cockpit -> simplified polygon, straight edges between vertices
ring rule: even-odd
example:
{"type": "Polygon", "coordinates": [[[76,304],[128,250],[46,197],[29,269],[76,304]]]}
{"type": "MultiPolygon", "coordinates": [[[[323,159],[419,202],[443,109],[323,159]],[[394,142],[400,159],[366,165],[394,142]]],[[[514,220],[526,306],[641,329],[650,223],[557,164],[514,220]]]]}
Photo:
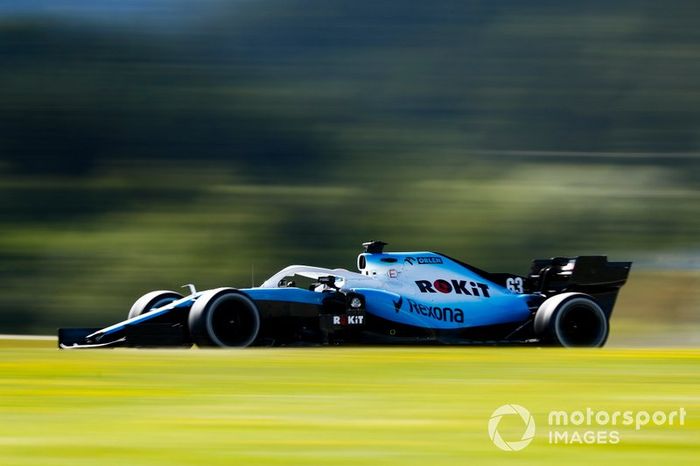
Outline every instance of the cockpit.
{"type": "Polygon", "coordinates": [[[347,279],[364,278],[360,275],[345,269],[331,269],[300,265],[293,265],[278,272],[264,282],[261,286],[263,288],[275,288],[294,287],[304,289],[308,289],[319,292],[332,289],[337,290],[347,287],[347,279]]]}

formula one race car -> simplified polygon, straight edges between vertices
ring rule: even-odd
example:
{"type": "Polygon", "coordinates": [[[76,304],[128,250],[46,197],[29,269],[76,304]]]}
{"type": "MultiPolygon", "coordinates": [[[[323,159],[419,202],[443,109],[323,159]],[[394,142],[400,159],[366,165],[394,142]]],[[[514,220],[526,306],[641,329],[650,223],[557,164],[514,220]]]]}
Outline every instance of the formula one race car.
{"type": "Polygon", "coordinates": [[[605,256],[560,257],[533,261],[529,276],[487,272],[439,253],[427,252],[385,253],[383,241],[364,242],[365,252],[357,257],[359,273],[346,270],[294,265],[281,270],[258,287],[238,289],[226,287],[198,292],[189,284],[190,294],[184,297],[175,291],[154,291],[146,294],[134,303],[125,321],[103,328],[59,329],[59,347],[64,348],[88,348],[122,346],[150,347],[177,346],[224,347],[359,344],[521,344],[598,347],[605,343],[609,332],[609,319],[620,288],[627,280],[632,262],[608,262],[605,256]]]}

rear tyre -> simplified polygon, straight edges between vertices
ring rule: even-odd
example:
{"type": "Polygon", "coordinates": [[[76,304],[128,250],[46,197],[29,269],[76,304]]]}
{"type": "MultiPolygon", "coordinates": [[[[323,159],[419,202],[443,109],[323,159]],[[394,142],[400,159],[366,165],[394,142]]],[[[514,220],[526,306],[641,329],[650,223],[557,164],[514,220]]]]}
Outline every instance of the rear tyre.
{"type": "Polygon", "coordinates": [[[591,296],[581,293],[564,293],[547,299],[536,312],[534,323],[535,333],[541,338],[543,342],[565,347],[602,347],[608,338],[609,330],[609,323],[607,317],[601,308],[591,296]]]}
{"type": "Polygon", "coordinates": [[[165,290],[156,290],[148,293],[139,298],[132,306],[128,314],[128,319],[139,316],[154,309],[164,306],[184,297],[177,292],[165,290]]]}
{"type": "Polygon", "coordinates": [[[256,305],[250,298],[231,288],[221,288],[205,292],[196,300],[189,313],[188,322],[189,329],[192,340],[200,347],[240,348],[249,346],[257,339],[260,328],[260,316],[256,305]]]}

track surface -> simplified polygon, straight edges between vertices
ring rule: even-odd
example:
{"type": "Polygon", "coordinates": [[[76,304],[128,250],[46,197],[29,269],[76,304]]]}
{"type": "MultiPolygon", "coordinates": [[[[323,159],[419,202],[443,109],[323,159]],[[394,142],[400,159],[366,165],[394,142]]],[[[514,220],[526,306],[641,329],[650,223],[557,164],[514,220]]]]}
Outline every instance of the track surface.
{"type": "MultiPolygon", "coordinates": [[[[102,465],[359,464],[588,464],[696,464],[700,453],[700,349],[645,349],[567,350],[516,348],[365,348],[255,349],[242,351],[142,350],[57,351],[46,341],[0,340],[0,465],[102,465]],[[685,426],[617,427],[622,441],[615,445],[550,445],[548,439],[547,413],[552,410],[579,410],[588,407],[598,410],[687,410],[685,426]],[[513,402],[530,409],[537,423],[537,436],[525,450],[505,453],[494,446],[487,433],[487,422],[495,407],[513,402]]],[[[518,440],[520,427],[513,419],[502,424],[506,440],[518,440]]]]}

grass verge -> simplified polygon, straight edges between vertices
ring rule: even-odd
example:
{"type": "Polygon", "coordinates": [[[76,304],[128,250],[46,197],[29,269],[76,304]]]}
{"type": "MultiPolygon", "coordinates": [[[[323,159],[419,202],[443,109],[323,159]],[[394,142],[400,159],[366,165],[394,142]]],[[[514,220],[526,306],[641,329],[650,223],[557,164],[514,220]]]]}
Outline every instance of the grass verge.
{"type": "MultiPolygon", "coordinates": [[[[160,350],[56,351],[46,341],[30,344],[5,340],[0,347],[0,465],[59,465],[126,464],[134,465],[327,464],[538,464],[696,464],[700,434],[700,349],[621,349],[587,350],[460,348],[354,348],[254,349],[242,351],[160,350]],[[615,426],[571,427],[568,431],[617,430],[622,441],[617,444],[549,444],[547,416],[550,410],[584,410],[588,407],[597,410],[674,410],[683,407],[688,413],[683,426],[615,426]],[[487,422],[495,408],[513,402],[528,408],[537,422],[535,440],[521,452],[502,452],[488,439],[487,422]]],[[[519,426],[511,420],[503,424],[505,440],[517,440],[519,426]]]]}

